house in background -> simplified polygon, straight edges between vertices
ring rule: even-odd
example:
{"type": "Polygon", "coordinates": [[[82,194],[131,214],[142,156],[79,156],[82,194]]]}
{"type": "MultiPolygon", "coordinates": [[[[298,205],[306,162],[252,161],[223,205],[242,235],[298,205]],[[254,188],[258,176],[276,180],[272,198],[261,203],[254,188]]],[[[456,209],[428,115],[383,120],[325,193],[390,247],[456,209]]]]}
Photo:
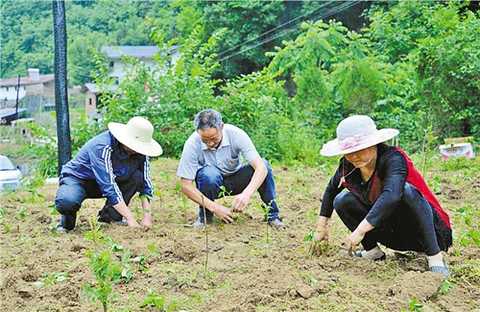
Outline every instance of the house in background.
{"type": "MultiPolygon", "coordinates": [[[[105,46],[101,48],[101,52],[106,56],[109,63],[109,76],[112,77],[114,81],[114,85],[108,87],[108,92],[114,92],[117,87],[127,75],[129,70],[129,64],[125,62],[125,57],[135,58],[151,69],[159,69],[158,73],[161,75],[166,69],[158,68],[158,64],[154,57],[160,53],[160,49],[156,46],[105,46]]],[[[92,83],[88,83],[83,86],[82,90],[85,94],[85,112],[89,121],[98,121],[101,117],[100,88],[96,85],[92,83]]],[[[180,57],[178,46],[174,46],[166,53],[168,57],[168,66],[174,66],[180,57]]]]}
{"type": "Polygon", "coordinates": [[[85,113],[89,121],[98,121],[100,117],[100,112],[101,107],[100,102],[100,94],[98,89],[96,85],[92,83],[86,83],[83,87],[83,91],[85,94],[85,113]]]}
{"type": "MultiPolygon", "coordinates": [[[[115,84],[119,84],[127,74],[129,65],[124,62],[124,57],[131,57],[137,59],[148,67],[152,69],[156,68],[158,65],[154,58],[156,54],[158,54],[160,50],[157,46],[105,46],[100,50],[107,58],[109,62],[109,75],[114,78],[115,84]]],[[[178,47],[175,46],[166,53],[170,56],[169,66],[174,65],[180,57],[178,47]]]]}
{"type": "MultiPolygon", "coordinates": [[[[27,77],[20,77],[20,81],[18,84],[18,78],[16,77],[12,78],[0,79],[0,108],[9,108],[15,106],[17,97],[17,84],[19,85],[18,96],[19,101],[28,97],[42,98],[38,101],[29,101],[30,105],[48,105],[54,102],[54,74],[41,75],[39,69],[29,68],[27,77]]],[[[36,108],[34,107],[27,107],[28,110],[36,108]]]]}

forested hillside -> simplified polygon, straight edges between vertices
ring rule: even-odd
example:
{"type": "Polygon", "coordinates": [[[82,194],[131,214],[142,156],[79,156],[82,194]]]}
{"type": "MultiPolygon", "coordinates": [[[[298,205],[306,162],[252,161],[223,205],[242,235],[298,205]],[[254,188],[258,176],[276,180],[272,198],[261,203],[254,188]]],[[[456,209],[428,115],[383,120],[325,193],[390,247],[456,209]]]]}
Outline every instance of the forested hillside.
{"type": "MultiPolygon", "coordinates": [[[[291,38],[292,34],[288,33],[270,41],[272,33],[267,34],[261,39],[270,39],[267,43],[259,45],[248,52],[233,56],[243,42],[259,43],[251,40],[280,25],[285,24],[278,30],[299,29],[300,22],[309,19],[315,19],[323,11],[319,9],[327,4],[322,2],[242,1],[197,2],[179,0],[135,1],[100,0],[98,1],[66,1],[66,9],[70,84],[78,84],[91,80],[91,72],[94,67],[93,54],[103,45],[152,45],[171,40],[179,42],[200,22],[204,23],[207,37],[220,28],[225,28],[227,32],[225,39],[218,47],[219,52],[225,52],[220,56],[230,58],[223,63],[222,70],[216,74],[223,77],[232,77],[241,73],[249,73],[265,66],[268,62],[265,52],[270,51],[283,40],[291,38]]],[[[18,74],[24,75],[27,67],[40,68],[42,73],[51,73],[53,69],[53,37],[51,1],[43,1],[19,0],[21,1],[5,0],[1,2],[1,77],[10,77],[18,74]]]]}

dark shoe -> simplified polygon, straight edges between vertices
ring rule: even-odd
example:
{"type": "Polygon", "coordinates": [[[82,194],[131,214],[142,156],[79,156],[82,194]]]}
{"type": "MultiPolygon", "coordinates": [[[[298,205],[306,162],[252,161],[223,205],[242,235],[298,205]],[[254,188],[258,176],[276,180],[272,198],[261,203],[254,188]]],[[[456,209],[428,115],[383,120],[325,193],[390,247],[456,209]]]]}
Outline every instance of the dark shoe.
{"type": "Polygon", "coordinates": [[[110,224],[110,223],[112,224],[124,226],[127,226],[128,224],[125,218],[122,218],[122,220],[117,221],[110,219],[112,218],[107,218],[104,216],[98,216],[98,222],[110,224]]]}
{"type": "Polygon", "coordinates": [[[448,278],[448,277],[450,274],[449,270],[447,266],[432,266],[431,268],[430,266],[430,271],[435,273],[439,273],[443,275],[445,277],[443,278],[448,278]]]}
{"type": "Polygon", "coordinates": [[[61,215],[60,218],[59,222],[54,230],[58,233],[66,233],[74,229],[76,221],[76,216],[68,215],[61,215]]]}
{"type": "Polygon", "coordinates": [[[268,224],[275,229],[279,230],[284,229],[286,228],[285,224],[278,218],[268,221],[268,224]]]}
{"type": "Polygon", "coordinates": [[[121,215],[116,211],[114,207],[109,205],[105,205],[98,213],[98,221],[104,223],[112,223],[124,225],[123,224],[127,225],[126,224],[126,223],[122,215],[121,215]]]}
{"type": "MultiPolygon", "coordinates": [[[[379,256],[373,259],[369,259],[371,260],[376,261],[382,261],[386,260],[386,255],[382,250],[382,255],[379,256]]],[[[359,251],[355,251],[353,254],[355,257],[364,258],[361,250],[359,251]]]]}

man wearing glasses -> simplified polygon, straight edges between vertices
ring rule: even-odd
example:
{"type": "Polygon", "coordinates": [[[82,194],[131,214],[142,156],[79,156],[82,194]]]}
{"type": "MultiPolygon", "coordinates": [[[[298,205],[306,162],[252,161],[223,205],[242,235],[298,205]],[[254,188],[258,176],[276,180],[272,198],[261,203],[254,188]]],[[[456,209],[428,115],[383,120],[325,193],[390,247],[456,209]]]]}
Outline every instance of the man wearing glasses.
{"type": "Polygon", "coordinates": [[[232,211],[243,212],[249,203],[254,192],[258,190],[264,205],[268,212],[266,221],[273,227],[279,229],[285,227],[279,216],[279,210],[275,200],[275,185],[272,170],[268,162],[261,158],[248,135],[242,130],[230,124],[224,124],[220,113],[212,109],[207,109],[198,113],[194,120],[195,131],[185,143],[176,175],[181,178],[182,191],[188,198],[200,205],[198,217],[193,226],[197,228],[202,228],[206,222],[210,223],[214,214],[220,219],[227,223],[233,222],[232,211]],[[225,195],[235,195],[232,210],[214,202],[214,200],[225,195]],[[242,164],[242,158],[249,164],[242,164]]]}

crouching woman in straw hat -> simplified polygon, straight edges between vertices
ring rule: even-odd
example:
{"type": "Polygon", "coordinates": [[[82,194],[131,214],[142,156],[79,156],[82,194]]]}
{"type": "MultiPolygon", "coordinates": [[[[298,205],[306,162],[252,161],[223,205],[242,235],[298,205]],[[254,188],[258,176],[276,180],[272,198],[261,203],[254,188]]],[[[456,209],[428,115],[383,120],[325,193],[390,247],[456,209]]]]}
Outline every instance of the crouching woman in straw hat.
{"type": "Polygon", "coordinates": [[[83,146],[75,157],[62,167],[55,203],[57,209],[61,215],[60,223],[57,227],[57,232],[66,232],[74,229],[77,213],[83,201],[87,198],[106,198],[105,206],[98,212],[98,221],[109,223],[123,223],[133,227],[140,227],[128,206],[131,199],[136,193],[140,193],[144,215],[141,225],[148,228],[152,226],[152,217],[150,209],[150,202],[153,192],[153,186],[150,179],[149,166],[149,157],[158,156],[162,153],[162,148],[152,137],[154,128],[149,121],[141,117],[132,117],[127,124],[115,123],[108,123],[108,130],[92,138],[83,146]]]}
{"type": "Polygon", "coordinates": [[[373,120],[367,116],[351,116],[340,122],[336,130],[337,138],[325,144],[320,152],[324,156],[343,155],[334,176],[330,179],[324,194],[315,239],[319,241],[328,239],[328,223],[334,208],[342,221],[352,233],[346,239],[347,248],[352,252],[360,242],[365,250],[355,252],[354,255],[372,260],[385,260],[385,254],[378,245],[378,242],[392,249],[403,251],[409,250],[426,253],[430,270],[448,276],[449,272],[443,260],[441,250],[445,251],[452,245],[452,235],[449,217],[428,187],[423,178],[404,151],[396,147],[387,146],[384,142],[393,138],[400,132],[395,129],[377,129],[373,120]]]}

